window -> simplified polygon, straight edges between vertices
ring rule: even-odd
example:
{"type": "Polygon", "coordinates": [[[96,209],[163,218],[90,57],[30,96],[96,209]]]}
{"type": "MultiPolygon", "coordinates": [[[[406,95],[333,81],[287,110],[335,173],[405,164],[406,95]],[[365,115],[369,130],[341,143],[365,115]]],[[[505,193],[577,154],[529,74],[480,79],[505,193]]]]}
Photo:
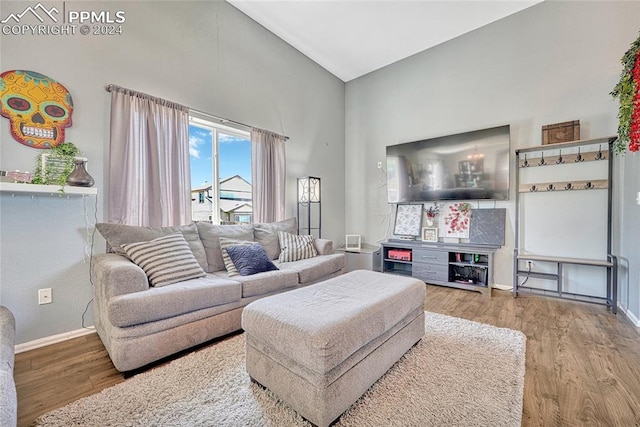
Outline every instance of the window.
{"type": "Polygon", "coordinates": [[[199,117],[191,116],[189,131],[192,203],[192,221],[206,221],[218,224],[241,223],[250,223],[252,219],[251,145],[249,132],[221,125],[199,117]]]}
{"type": "Polygon", "coordinates": [[[235,214],[234,217],[235,222],[244,223],[251,223],[252,221],[252,215],[248,214],[235,214]]]}

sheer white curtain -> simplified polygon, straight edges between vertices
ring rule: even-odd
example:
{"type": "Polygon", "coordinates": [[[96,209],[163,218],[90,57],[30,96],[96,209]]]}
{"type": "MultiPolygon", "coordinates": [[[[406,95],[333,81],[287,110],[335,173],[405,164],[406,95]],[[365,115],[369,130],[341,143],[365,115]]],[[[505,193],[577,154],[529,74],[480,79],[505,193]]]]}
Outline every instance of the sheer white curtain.
{"type": "Polygon", "coordinates": [[[171,226],[187,224],[191,221],[191,205],[189,151],[188,108],[171,102],[119,87],[110,87],[111,95],[111,113],[108,191],[108,222],[131,225],[146,226],[171,226]]]}
{"type": "Polygon", "coordinates": [[[253,222],[273,222],[285,219],[285,194],[286,172],[285,137],[265,130],[254,128],[251,133],[252,153],[253,222]]]}

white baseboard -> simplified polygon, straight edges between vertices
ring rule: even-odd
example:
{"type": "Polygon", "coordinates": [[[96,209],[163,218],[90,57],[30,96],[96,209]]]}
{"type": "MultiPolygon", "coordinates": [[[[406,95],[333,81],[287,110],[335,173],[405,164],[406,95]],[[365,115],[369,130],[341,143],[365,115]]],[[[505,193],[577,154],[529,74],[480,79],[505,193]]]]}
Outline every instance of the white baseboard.
{"type": "Polygon", "coordinates": [[[619,303],[618,305],[618,310],[624,313],[627,317],[636,327],[640,327],[640,319],[639,319],[632,313],[628,310],[624,309],[619,303]]]}
{"type": "Polygon", "coordinates": [[[91,326],[86,328],[80,329],[38,339],[24,343],[18,344],[15,347],[15,354],[20,353],[39,348],[49,345],[61,342],[93,333],[95,333],[95,327],[91,326]]]}

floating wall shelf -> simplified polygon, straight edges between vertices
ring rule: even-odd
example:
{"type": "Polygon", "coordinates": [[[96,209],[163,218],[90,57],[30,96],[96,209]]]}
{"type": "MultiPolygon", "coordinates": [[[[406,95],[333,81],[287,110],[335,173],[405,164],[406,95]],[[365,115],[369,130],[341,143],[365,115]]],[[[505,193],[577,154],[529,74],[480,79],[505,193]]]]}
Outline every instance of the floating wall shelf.
{"type": "Polygon", "coordinates": [[[97,195],[97,188],[93,188],[69,186],[47,185],[20,183],[0,182],[0,192],[18,194],[36,194],[56,196],[66,196],[89,195],[97,195]]]}

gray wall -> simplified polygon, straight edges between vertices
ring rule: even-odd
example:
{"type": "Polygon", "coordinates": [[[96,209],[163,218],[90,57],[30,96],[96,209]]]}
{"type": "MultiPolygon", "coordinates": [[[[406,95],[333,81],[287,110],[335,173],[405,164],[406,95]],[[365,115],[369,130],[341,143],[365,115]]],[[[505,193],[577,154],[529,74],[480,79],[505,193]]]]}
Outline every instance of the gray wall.
{"type": "MultiPolygon", "coordinates": [[[[393,215],[387,202],[384,173],[377,169],[377,163],[385,159],[385,146],[432,137],[507,124],[511,124],[512,166],[515,148],[540,145],[542,125],[577,119],[581,120],[581,137],[585,139],[615,134],[617,130],[617,103],[609,95],[621,72],[620,58],[638,36],[640,25],[640,2],[545,2],[531,8],[350,82],[346,86],[346,233],[362,234],[369,244],[388,238],[393,215]]],[[[640,188],[638,155],[616,159],[616,238],[614,251],[629,259],[630,287],[627,300],[626,275],[623,271],[621,304],[636,321],[640,317],[638,235],[640,206],[635,205],[635,194],[640,188]]],[[[496,283],[511,285],[514,238],[514,173],[512,169],[511,201],[496,204],[508,209],[506,246],[496,254],[496,283]]],[[[577,222],[588,215],[577,207],[575,213],[577,222]]],[[[482,202],[479,207],[492,207],[494,202],[482,202]]]]}
{"type": "MultiPolygon", "coordinates": [[[[323,69],[227,3],[214,1],[67,2],[65,10],[126,11],[123,35],[0,36],[1,70],[22,69],[37,71],[58,80],[71,91],[75,106],[72,127],[67,130],[67,140],[75,143],[89,160],[88,166],[98,189],[97,208],[94,199],[0,194],[1,253],[0,276],[0,302],[14,311],[17,321],[17,342],[21,343],[81,328],[81,314],[92,297],[88,274],[89,268],[86,224],[103,220],[109,125],[109,94],[103,89],[106,84],[112,83],[181,103],[195,109],[285,134],[291,138],[287,143],[287,213],[295,216],[295,177],[309,175],[322,177],[323,237],[344,240],[344,83],[323,69]],[[53,287],[53,304],[37,306],[37,288],[53,287]]],[[[21,145],[10,137],[7,119],[0,120],[0,170],[32,170],[38,151],[21,145]]],[[[11,12],[22,12],[28,2],[2,2],[0,14],[3,18],[11,12]]],[[[95,251],[103,251],[104,243],[96,233],[95,251]]],[[[44,2],[48,6],[55,5],[62,11],[62,2],[44,2]]],[[[85,324],[93,324],[90,309],[85,324]]]]}

